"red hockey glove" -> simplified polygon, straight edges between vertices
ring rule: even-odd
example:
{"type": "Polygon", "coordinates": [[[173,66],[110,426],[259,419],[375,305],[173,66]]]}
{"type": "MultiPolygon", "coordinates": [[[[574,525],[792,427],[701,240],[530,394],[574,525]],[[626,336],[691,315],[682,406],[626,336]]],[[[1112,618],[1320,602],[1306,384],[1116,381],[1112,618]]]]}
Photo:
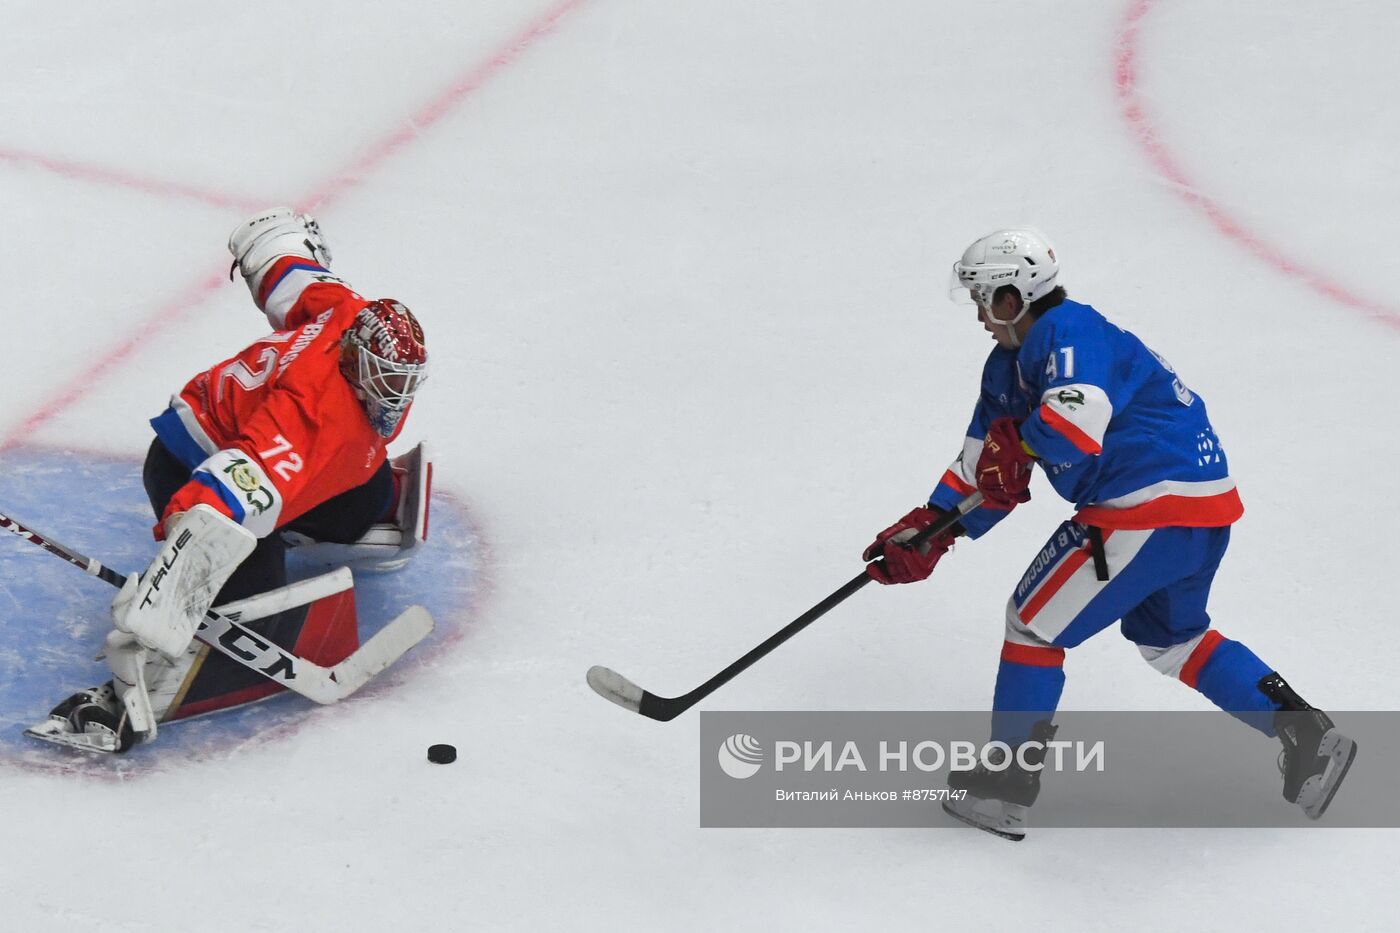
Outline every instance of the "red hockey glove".
{"type": "Polygon", "coordinates": [[[985,439],[983,449],[976,467],[977,487],[984,497],[984,504],[989,507],[1011,511],[1017,504],[1027,502],[1031,498],[1028,490],[1034,458],[1023,446],[1015,420],[1001,417],[992,423],[985,439]]]}
{"type": "Polygon", "coordinates": [[[925,542],[917,549],[910,548],[905,544],[919,532],[937,522],[945,513],[935,509],[921,507],[913,510],[893,525],[881,532],[863,554],[863,559],[867,561],[866,573],[877,582],[885,585],[916,582],[926,579],[932,572],[939,560],[951,548],[955,536],[953,532],[946,531],[925,542]]]}

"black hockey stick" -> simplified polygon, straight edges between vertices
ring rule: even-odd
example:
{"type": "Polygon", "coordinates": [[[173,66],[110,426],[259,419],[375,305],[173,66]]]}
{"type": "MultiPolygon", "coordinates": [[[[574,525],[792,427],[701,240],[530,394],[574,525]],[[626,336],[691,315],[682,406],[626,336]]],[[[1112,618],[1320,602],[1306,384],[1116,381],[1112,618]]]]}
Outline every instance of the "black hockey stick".
{"type": "MultiPolygon", "coordinates": [[[[665,722],[673,719],[693,706],[866,585],[872,578],[864,571],[733,663],[690,692],[677,697],[662,697],[649,692],[609,668],[595,665],[587,673],[587,682],[595,692],[614,703],[652,719],[665,722]]],[[[982,505],[982,494],[974,492],[936,522],[910,539],[906,546],[915,547],[948,530],[964,515],[982,505]]]]}
{"type": "MultiPolygon", "coordinates": [[[[430,615],[422,606],[413,606],[403,612],[341,662],[330,668],[317,665],[254,633],[234,619],[210,609],[194,634],[198,639],[238,663],[287,688],[321,704],[333,703],[348,696],[422,640],[435,625],[430,615]]],[[[28,540],[90,574],[118,588],[124,586],[124,576],[46,536],[41,535],[11,517],[0,512],[0,527],[28,540]]]]}

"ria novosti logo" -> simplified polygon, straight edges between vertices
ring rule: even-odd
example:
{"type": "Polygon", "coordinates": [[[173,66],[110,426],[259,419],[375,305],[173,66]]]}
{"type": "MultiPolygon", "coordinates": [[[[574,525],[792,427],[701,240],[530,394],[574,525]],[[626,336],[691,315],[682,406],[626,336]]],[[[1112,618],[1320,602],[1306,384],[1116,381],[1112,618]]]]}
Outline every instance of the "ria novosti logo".
{"type": "Polygon", "coordinates": [[[718,761],[723,771],[732,778],[745,779],[754,775],[761,767],[763,760],[763,749],[761,743],[751,735],[739,733],[729,736],[721,745],[718,752],[718,761]]]}
{"type": "MultiPolygon", "coordinates": [[[[1105,771],[1105,741],[1030,740],[1014,748],[998,739],[980,743],[964,740],[911,742],[879,740],[877,748],[863,747],[856,741],[800,741],[774,740],[772,767],[777,776],[789,771],[836,773],[847,771],[868,772],[937,772],[947,768],[953,771],[967,771],[979,765],[993,772],[1005,771],[1014,763],[1024,771],[1105,771]]],[[[747,733],[734,733],[721,743],[716,759],[727,776],[740,780],[752,777],[762,768],[765,757],[763,743],[747,733]]]]}

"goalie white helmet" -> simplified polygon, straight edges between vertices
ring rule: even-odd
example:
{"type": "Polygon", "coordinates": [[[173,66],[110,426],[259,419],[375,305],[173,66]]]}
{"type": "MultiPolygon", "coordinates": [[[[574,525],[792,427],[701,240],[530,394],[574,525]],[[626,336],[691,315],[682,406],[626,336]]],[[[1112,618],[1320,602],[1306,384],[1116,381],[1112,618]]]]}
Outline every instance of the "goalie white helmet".
{"type": "Polygon", "coordinates": [[[343,337],[340,365],[341,371],[354,389],[377,433],[384,437],[391,437],[427,374],[427,357],[423,330],[410,310],[394,299],[379,299],[369,303],[357,313],[356,320],[343,337]]]}

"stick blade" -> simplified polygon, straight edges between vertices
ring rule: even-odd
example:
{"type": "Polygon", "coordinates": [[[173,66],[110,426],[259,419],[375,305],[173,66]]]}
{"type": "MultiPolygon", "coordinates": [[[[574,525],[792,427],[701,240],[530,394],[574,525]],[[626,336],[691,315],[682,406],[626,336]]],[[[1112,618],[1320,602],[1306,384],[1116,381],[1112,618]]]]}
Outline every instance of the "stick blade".
{"type": "Polygon", "coordinates": [[[425,638],[434,628],[434,620],[426,608],[416,605],[408,608],[372,637],[349,657],[333,668],[331,674],[338,687],[336,700],[351,695],[372,678],[392,664],[425,638]]]}
{"type": "Polygon", "coordinates": [[[588,670],[586,679],[589,686],[602,697],[632,712],[639,712],[643,696],[645,691],[627,678],[606,667],[595,665],[588,670]]]}

